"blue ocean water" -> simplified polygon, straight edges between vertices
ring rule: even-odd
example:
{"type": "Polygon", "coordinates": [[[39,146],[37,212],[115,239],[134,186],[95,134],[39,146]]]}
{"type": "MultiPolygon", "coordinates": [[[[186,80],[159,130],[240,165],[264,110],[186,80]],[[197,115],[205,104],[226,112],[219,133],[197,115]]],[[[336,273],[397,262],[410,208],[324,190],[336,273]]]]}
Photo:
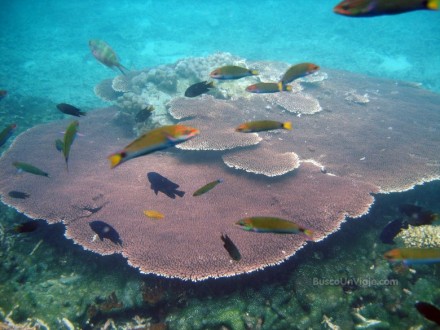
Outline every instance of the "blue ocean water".
{"type": "MultiPolygon", "coordinates": [[[[4,3],[0,15],[0,53],[0,89],[7,89],[10,97],[24,96],[40,98],[56,104],[62,102],[75,104],[87,109],[109,105],[95,97],[93,87],[103,79],[114,77],[117,73],[97,62],[90,53],[87,40],[94,38],[103,39],[113,47],[127,68],[138,69],[171,63],[183,58],[206,56],[218,52],[226,52],[255,61],[280,61],[292,64],[305,61],[316,63],[322,67],[345,70],[374,76],[419,83],[436,93],[440,93],[440,17],[438,12],[419,11],[400,15],[358,19],[339,16],[331,11],[337,1],[212,1],[206,2],[162,1],[77,1],[73,2],[16,0],[4,3]]],[[[294,271],[295,266],[286,266],[275,272],[277,279],[259,279],[261,286],[226,280],[217,284],[175,289],[168,303],[152,303],[142,315],[142,303],[134,300],[138,278],[135,270],[123,268],[124,262],[113,259],[102,261],[94,255],[84,256],[80,250],[65,244],[61,233],[52,242],[47,244],[47,251],[46,260],[37,266],[29,261],[25,263],[35,273],[14,277],[14,286],[5,280],[10,278],[2,274],[2,292],[10,292],[10,296],[0,298],[2,310],[7,313],[12,310],[17,302],[23,301],[22,310],[15,313],[15,320],[23,322],[34,313],[40,318],[45,304],[63,305],[59,309],[53,308],[48,319],[59,320],[59,328],[69,328],[61,319],[79,315],[73,322],[84,325],[84,305],[71,306],[63,295],[68,285],[74,286],[77,295],[89,293],[100,298],[98,305],[114,290],[123,302],[135,306],[126,319],[137,313],[157,324],[164,319],[162,310],[170,311],[169,326],[191,329],[190,323],[197,328],[218,329],[223,327],[236,330],[234,320],[243,318],[249,329],[270,329],[270,324],[279,324],[273,328],[283,329],[287,325],[266,318],[293,320],[272,306],[284,307],[282,291],[294,292],[307,303],[295,305],[294,312],[302,311],[293,328],[303,329],[311,326],[304,319],[317,313],[311,305],[330,318],[328,323],[312,325],[325,329],[332,322],[343,324],[348,321],[335,315],[326,315],[332,309],[319,299],[319,292],[301,292],[302,287],[284,274],[294,271]],[[51,267],[59,267],[63,286],[53,291],[59,295],[38,302],[28,298],[35,288],[26,283],[38,283],[38,275],[51,267]],[[80,286],[81,278],[75,275],[76,268],[68,263],[81,258],[94,266],[82,273],[85,279],[95,277],[95,282],[80,286]],[[259,312],[267,319],[253,315],[236,315],[246,309],[259,312]],[[203,314],[216,321],[193,324],[192,319],[203,319],[203,314]],[[234,306],[234,310],[215,314],[229,303],[234,306]],[[241,309],[243,297],[256,299],[241,309]],[[108,290],[100,292],[102,280],[108,281],[108,290]],[[111,276],[120,268],[122,275],[111,276]],[[238,289],[243,283],[244,291],[238,289]]],[[[303,271],[294,279],[304,279],[314,264],[306,262],[328,258],[340,261],[350,253],[336,246],[337,251],[328,252],[340,241],[348,241],[361,230],[374,230],[367,235],[371,238],[378,232],[367,225],[352,224],[345,236],[341,233],[326,246],[305,252],[303,271]]],[[[431,196],[438,196],[439,185],[405,197],[408,203],[419,197],[427,205],[436,205],[431,196]]],[[[362,304],[368,305],[362,315],[374,320],[378,312],[367,303],[348,298],[346,304],[352,311],[362,304]]],[[[438,268],[424,268],[419,272],[432,282],[438,275],[438,268]]],[[[390,198],[377,207],[383,212],[401,203],[390,198]]],[[[27,115],[39,122],[39,112],[25,104],[27,115]]],[[[44,231],[33,244],[53,239],[44,231]]],[[[392,300],[393,290],[387,302],[398,310],[400,302],[392,300]]],[[[15,114],[2,113],[2,126],[15,114]]],[[[418,287],[424,293],[430,291],[427,280],[418,287]]],[[[341,293],[335,289],[326,289],[329,296],[341,293]]],[[[360,242],[353,250],[367,252],[360,242]]],[[[328,265],[322,267],[334,274],[334,266],[328,265]]],[[[439,305],[438,294],[425,294],[438,300],[433,302],[439,305]]],[[[374,303],[375,294],[372,290],[367,297],[374,303]]],[[[27,240],[23,238],[14,245],[24,246],[27,240]]],[[[49,284],[45,283],[36,287],[42,292],[49,284]]],[[[347,268],[355,268],[354,261],[349,261],[347,268]]],[[[14,267],[3,267],[12,274],[14,267]]],[[[407,282],[414,280],[414,275],[408,275],[407,282]]],[[[122,318],[115,313],[108,317],[122,318]]],[[[398,312],[389,319],[399,317],[398,312]]]]}
{"type": "Polygon", "coordinates": [[[105,39],[120,56],[121,62],[131,69],[139,69],[173,62],[181,58],[207,55],[216,52],[227,52],[252,60],[273,60],[294,63],[305,61],[317,63],[323,67],[342,69],[371,75],[421,83],[428,89],[440,91],[439,79],[440,73],[440,18],[436,12],[420,11],[401,15],[359,19],[339,16],[331,11],[336,2],[326,1],[216,1],[204,2],[156,1],[79,1],[72,2],[19,0],[5,3],[0,14],[2,60],[0,64],[1,85],[12,92],[49,98],[57,102],[64,101],[94,105],[97,101],[91,88],[99,81],[113,75],[106,68],[97,64],[90,54],[87,43],[90,38],[105,39]]]}

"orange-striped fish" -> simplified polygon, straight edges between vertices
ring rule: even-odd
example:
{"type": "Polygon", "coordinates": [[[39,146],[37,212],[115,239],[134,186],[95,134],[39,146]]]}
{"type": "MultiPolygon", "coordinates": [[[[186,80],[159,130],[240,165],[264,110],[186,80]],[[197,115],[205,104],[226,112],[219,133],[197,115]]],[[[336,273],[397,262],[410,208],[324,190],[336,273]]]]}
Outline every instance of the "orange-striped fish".
{"type": "Polygon", "coordinates": [[[406,265],[426,263],[435,263],[440,262],[440,248],[398,248],[389,251],[384,254],[384,256],[388,261],[393,262],[401,262],[406,265]]]}
{"type": "Polygon", "coordinates": [[[369,17],[373,16],[397,14],[403,13],[416,10],[439,10],[439,0],[344,0],[334,7],[334,13],[352,17],[369,17]]]}
{"type": "Polygon", "coordinates": [[[255,132],[266,131],[278,129],[282,129],[291,130],[292,126],[291,122],[281,122],[270,120],[263,120],[259,121],[253,121],[244,123],[238,126],[235,130],[238,132],[248,133],[255,132]]]}
{"type": "Polygon", "coordinates": [[[116,67],[124,74],[126,73],[123,70],[130,71],[120,63],[117,55],[109,45],[105,42],[101,40],[95,39],[89,40],[89,46],[91,51],[93,55],[98,61],[111,68],[116,67]]]}
{"type": "Polygon", "coordinates": [[[311,63],[301,63],[292,66],[285,72],[281,79],[281,82],[285,85],[293,81],[298,78],[303,77],[316,72],[319,70],[319,66],[315,64],[311,63]]]}
{"type": "Polygon", "coordinates": [[[210,75],[211,78],[223,80],[232,79],[239,79],[245,77],[259,74],[260,73],[256,70],[249,69],[242,67],[232,65],[228,65],[216,69],[211,72],[210,75]]]}
{"type": "Polygon", "coordinates": [[[248,86],[246,89],[247,92],[256,93],[274,93],[284,91],[291,91],[292,87],[288,85],[283,85],[282,82],[276,82],[278,83],[272,82],[261,82],[248,86]]]}
{"type": "Polygon", "coordinates": [[[198,129],[182,125],[170,125],[157,128],[147,132],[132,142],[123,149],[113,154],[108,157],[112,168],[116,167],[124,162],[134,158],[149,154],[153,152],[171,147],[188,140],[199,134],[199,130],[198,129]]]}

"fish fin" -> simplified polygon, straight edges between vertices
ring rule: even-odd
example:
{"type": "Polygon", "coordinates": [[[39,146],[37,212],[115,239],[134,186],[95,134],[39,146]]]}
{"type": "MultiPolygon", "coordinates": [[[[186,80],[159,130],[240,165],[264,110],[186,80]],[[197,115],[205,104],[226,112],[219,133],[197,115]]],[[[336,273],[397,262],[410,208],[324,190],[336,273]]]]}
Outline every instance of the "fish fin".
{"type": "Polygon", "coordinates": [[[257,70],[249,70],[252,75],[259,75],[259,71],[257,70]]]}
{"type": "Polygon", "coordinates": [[[428,0],[427,4],[427,8],[431,10],[438,10],[439,8],[439,3],[440,1],[438,0],[428,0]]]}
{"type": "Polygon", "coordinates": [[[284,122],[283,124],[283,128],[287,130],[292,130],[292,123],[290,122],[284,122]]]}
{"type": "Polygon", "coordinates": [[[110,165],[112,169],[118,165],[122,162],[122,157],[121,153],[116,153],[109,156],[108,155],[109,162],[110,160],[110,165]]]}
{"type": "Polygon", "coordinates": [[[185,193],[186,192],[182,191],[175,190],[174,193],[180,197],[183,197],[185,193]]]}

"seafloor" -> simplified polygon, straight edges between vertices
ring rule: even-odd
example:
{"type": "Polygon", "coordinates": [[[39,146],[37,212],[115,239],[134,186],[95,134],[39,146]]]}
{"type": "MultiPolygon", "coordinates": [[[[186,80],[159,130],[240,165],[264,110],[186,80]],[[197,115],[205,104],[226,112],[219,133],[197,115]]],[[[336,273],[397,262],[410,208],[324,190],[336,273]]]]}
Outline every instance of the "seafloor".
{"type": "Polygon", "coordinates": [[[118,256],[99,256],[67,241],[63,235],[63,225],[45,225],[43,220],[37,232],[13,236],[5,231],[15,224],[26,220],[24,216],[2,205],[1,237],[0,300],[1,315],[4,322],[3,328],[16,329],[11,324],[27,324],[29,329],[40,323],[40,328],[67,329],[69,321],[77,328],[87,328],[87,321],[100,328],[111,319],[114,323],[109,329],[233,329],[330,329],[332,325],[341,329],[436,329],[419,315],[413,305],[416,300],[430,301],[436,304],[440,303],[439,280],[440,265],[422,265],[409,268],[392,267],[381,255],[390,248],[377,240],[381,229],[390,220],[398,216],[397,207],[404,203],[417,203],[427,209],[438,210],[439,182],[433,182],[399,194],[380,195],[368,215],[346,222],[339,231],[318,244],[309,245],[284,264],[252,274],[197,283],[161,278],[150,275],[141,275],[118,256]],[[327,279],[334,279],[337,283],[322,283],[327,279]],[[109,298],[114,292],[116,299],[109,298]]]}

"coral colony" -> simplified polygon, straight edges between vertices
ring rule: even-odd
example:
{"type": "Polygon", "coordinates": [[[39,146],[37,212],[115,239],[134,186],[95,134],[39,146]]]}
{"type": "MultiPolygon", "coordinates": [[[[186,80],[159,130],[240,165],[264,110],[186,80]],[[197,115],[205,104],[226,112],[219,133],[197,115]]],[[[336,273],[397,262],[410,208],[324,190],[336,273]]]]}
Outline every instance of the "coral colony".
{"type": "Polygon", "coordinates": [[[367,213],[374,200],[372,194],[402,191],[439,178],[440,114],[437,110],[440,99],[438,95],[410,86],[333,70],[325,70],[292,83],[292,91],[270,95],[246,93],[245,87],[260,81],[257,75],[230,82],[218,82],[209,94],[191,98],[181,97],[187,87],[207,78],[212,69],[227,64],[256,68],[263,77],[280,77],[289,66],[281,63],[250,63],[229,54],[216,54],[209,57],[185,59],[171,65],[131,72],[102,82],[95,89],[97,96],[114,103],[117,107],[93,111],[80,119],[83,137],[76,139],[70,153],[68,173],[54,145],[57,134],[65,129],[67,122],[57,122],[33,128],[20,135],[0,160],[0,191],[4,202],[33,218],[44,219],[50,223],[62,222],[67,226],[66,235],[85,248],[103,255],[119,253],[126,257],[129,264],[143,272],[195,281],[247,273],[283,262],[306,244],[308,236],[300,234],[290,235],[260,234],[242,230],[234,224],[240,219],[253,216],[280,217],[292,220],[298,225],[313,231],[313,239],[318,242],[337,230],[346,217],[358,217],[367,213]],[[173,148],[133,159],[110,171],[106,158],[138,136],[155,127],[177,123],[197,128],[201,134],[173,148]],[[267,119],[292,123],[292,129],[242,134],[234,129],[244,122],[267,119]],[[174,199],[151,190],[147,173],[155,173],[175,184],[183,192],[191,192],[174,199]],[[18,158],[46,169],[51,175],[50,180],[37,176],[14,176],[13,160],[18,158]],[[122,243],[114,244],[110,239],[92,240],[95,233],[89,224],[93,221],[101,221],[116,231],[122,243]],[[194,198],[191,193],[220,177],[223,184],[200,196],[194,198]],[[220,237],[227,237],[236,245],[241,257],[232,260],[220,237]],[[136,122],[137,113],[151,105],[155,108],[144,122],[136,122]],[[165,217],[160,221],[147,219],[144,210],[154,210],[165,217]],[[7,195],[11,190],[28,193],[28,198],[13,198],[7,195]],[[368,95],[369,102],[356,101],[355,95],[368,95]],[[422,110],[416,102],[421,96],[425,101],[422,110]]]}

